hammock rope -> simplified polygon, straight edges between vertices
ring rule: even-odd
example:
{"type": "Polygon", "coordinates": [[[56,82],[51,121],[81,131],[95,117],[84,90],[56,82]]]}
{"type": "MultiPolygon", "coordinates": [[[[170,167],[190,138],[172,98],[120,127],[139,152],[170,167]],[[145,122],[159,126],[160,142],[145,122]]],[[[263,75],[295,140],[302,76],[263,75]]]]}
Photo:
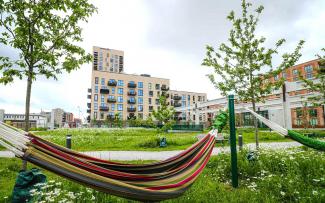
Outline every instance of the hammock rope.
{"type": "MultiPolygon", "coordinates": [[[[218,130],[212,130],[202,139],[187,149],[176,155],[165,160],[147,164],[127,164],[104,160],[93,157],[71,150],[50,142],[30,133],[25,132],[3,123],[0,123],[0,145],[2,145],[19,157],[38,166],[71,180],[79,183],[110,194],[126,198],[143,201],[159,201],[177,197],[183,194],[194,182],[205,167],[208,162],[213,150],[215,140],[218,130]]],[[[219,129],[218,125],[224,126],[226,121],[224,118],[216,127],[219,129]]]]}
{"type": "Polygon", "coordinates": [[[307,137],[297,132],[292,130],[288,130],[284,128],[276,123],[271,121],[260,115],[248,108],[246,108],[250,113],[266,125],[273,130],[284,136],[288,136],[292,139],[306,146],[317,150],[324,151],[325,151],[325,142],[315,139],[307,137]]]}

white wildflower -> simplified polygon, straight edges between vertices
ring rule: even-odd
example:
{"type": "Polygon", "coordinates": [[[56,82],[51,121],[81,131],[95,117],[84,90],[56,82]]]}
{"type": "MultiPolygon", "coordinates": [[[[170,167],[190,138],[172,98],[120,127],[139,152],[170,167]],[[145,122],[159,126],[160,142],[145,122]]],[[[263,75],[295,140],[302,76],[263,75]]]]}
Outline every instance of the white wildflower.
{"type": "Polygon", "coordinates": [[[280,192],[281,196],[284,196],[285,194],[285,192],[281,191],[280,192]]]}

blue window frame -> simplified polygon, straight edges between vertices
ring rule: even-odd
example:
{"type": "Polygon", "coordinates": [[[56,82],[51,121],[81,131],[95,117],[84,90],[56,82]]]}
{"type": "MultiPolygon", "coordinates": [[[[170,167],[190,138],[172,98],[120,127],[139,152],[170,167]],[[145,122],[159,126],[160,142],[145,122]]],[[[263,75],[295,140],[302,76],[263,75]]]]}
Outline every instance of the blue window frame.
{"type": "Polygon", "coordinates": [[[118,86],[124,86],[124,81],[122,80],[118,80],[118,86]]]}
{"type": "Polygon", "coordinates": [[[114,111],[115,109],[115,104],[111,104],[111,111],[114,111]]]}
{"type": "Polygon", "coordinates": [[[186,101],[182,101],[182,107],[185,107],[186,105],[186,101]]]}
{"type": "Polygon", "coordinates": [[[138,82],[138,88],[143,88],[143,82],[138,82]]]}
{"type": "Polygon", "coordinates": [[[105,100],[105,96],[103,95],[101,95],[101,102],[103,103],[105,100]]]}
{"type": "Polygon", "coordinates": [[[97,112],[98,108],[98,103],[94,103],[94,110],[96,110],[97,112]]]}
{"type": "Polygon", "coordinates": [[[138,97],[138,104],[143,104],[143,97],[138,97]]]}
{"type": "Polygon", "coordinates": [[[117,110],[119,111],[123,111],[123,104],[117,104],[117,110]]]}
{"type": "Polygon", "coordinates": [[[131,102],[135,102],[135,98],[134,97],[130,97],[129,99],[131,102]]]}
{"type": "Polygon", "coordinates": [[[132,95],[133,93],[134,95],[135,91],[134,89],[130,89],[129,91],[132,95]]]}
{"type": "Polygon", "coordinates": [[[140,89],[138,91],[138,96],[143,96],[143,91],[144,90],[140,89]]]}
{"type": "Polygon", "coordinates": [[[101,85],[105,85],[105,78],[101,78],[101,85]]]}
{"type": "Polygon", "coordinates": [[[123,88],[118,88],[118,94],[123,94],[123,88]]]}
{"type": "Polygon", "coordinates": [[[184,95],[182,95],[182,100],[186,100],[186,96],[184,95]]]}
{"type": "Polygon", "coordinates": [[[95,94],[94,97],[94,101],[98,101],[98,94],[95,94]]]}
{"type": "Polygon", "coordinates": [[[118,96],[117,101],[120,103],[124,102],[123,101],[123,97],[122,96],[118,96]]]}
{"type": "Polygon", "coordinates": [[[98,93],[98,86],[96,84],[95,89],[95,93],[98,93]]]}
{"type": "Polygon", "coordinates": [[[97,77],[95,77],[95,84],[99,84],[99,78],[97,77]]]}
{"type": "Polygon", "coordinates": [[[143,105],[138,105],[138,112],[142,112],[143,110],[143,105]]]}
{"type": "Polygon", "coordinates": [[[115,89],[116,88],[112,87],[111,92],[111,94],[115,94],[115,89]]]}

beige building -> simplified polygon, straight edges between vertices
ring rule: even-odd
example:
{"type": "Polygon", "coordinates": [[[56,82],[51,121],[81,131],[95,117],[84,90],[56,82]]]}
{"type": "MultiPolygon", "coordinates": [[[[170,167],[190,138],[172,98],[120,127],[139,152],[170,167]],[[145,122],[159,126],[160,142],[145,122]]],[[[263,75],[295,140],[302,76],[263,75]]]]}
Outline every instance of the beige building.
{"type": "MultiPolygon", "coordinates": [[[[184,105],[192,105],[200,101],[206,101],[206,93],[201,93],[187,92],[183,91],[169,90],[171,80],[163,78],[153,77],[147,74],[137,75],[124,73],[124,52],[116,50],[96,47],[93,47],[93,51],[94,57],[91,80],[91,89],[88,89],[88,98],[91,102],[87,103],[88,109],[87,111],[90,115],[87,120],[104,120],[112,118],[117,112],[124,121],[133,117],[146,119],[155,108],[156,110],[159,106],[159,97],[161,94],[165,94],[170,105],[176,107],[184,105]]],[[[178,115],[179,119],[184,114],[178,115]]]]}

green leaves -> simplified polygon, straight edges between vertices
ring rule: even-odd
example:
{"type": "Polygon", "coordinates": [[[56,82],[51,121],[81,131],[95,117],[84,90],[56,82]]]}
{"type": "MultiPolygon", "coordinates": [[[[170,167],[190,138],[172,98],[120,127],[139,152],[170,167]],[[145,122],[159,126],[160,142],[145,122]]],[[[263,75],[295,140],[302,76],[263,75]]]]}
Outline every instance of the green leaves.
{"type": "Polygon", "coordinates": [[[84,49],[74,43],[82,41],[80,22],[87,21],[87,18],[95,12],[96,8],[86,0],[48,0],[32,1],[10,0],[8,1],[0,1],[0,26],[3,28],[0,35],[0,43],[11,46],[19,52],[19,59],[4,60],[4,58],[0,58],[0,67],[8,67],[5,69],[0,69],[0,74],[1,82],[6,84],[13,81],[15,77],[22,78],[23,75],[36,79],[37,75],[43,75],[48,78],[57,78],[57,75],[65,71],[69,72],[80,67],[84,63],[91,61],[91,56],[85,53],[84,49]],[[16,71],[7,71],[11,68],[16,71]]]}
{"type": "Polygon", "coordinates": [[[160,129],[158,129],[159,131],[166,132],[170,129],[171,129],[175,121],[174,122],[174,117],[175,111],[173,107],[171,107],[168,105],[166,96],[163,93],[159,98],[160,107],[156,110],[153,111],[153,116],[159,123],[163,125],[164,126],[160,129]]]}

